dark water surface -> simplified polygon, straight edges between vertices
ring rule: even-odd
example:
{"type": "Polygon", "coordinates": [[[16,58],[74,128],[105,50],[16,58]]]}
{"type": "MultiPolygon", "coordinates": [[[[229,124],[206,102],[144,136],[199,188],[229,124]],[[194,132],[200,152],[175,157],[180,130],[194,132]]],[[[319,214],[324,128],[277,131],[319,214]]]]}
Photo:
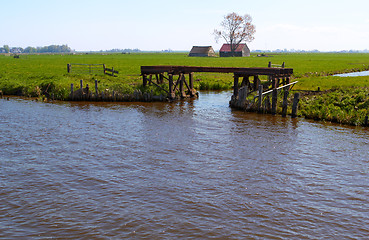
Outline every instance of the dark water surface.
{"type": "Polygon", "coordinates": [[[20,99],[0,100],[0,239],[232,239],[367,239],[369,235],[369,129],[317,123],[300,119],[282,118],[278,116],[251,114],[231,110],[228,106],[231,92],[219,93],[201,93],[200,99],[189,102],[169,103],[43,103],[20,99]]]}

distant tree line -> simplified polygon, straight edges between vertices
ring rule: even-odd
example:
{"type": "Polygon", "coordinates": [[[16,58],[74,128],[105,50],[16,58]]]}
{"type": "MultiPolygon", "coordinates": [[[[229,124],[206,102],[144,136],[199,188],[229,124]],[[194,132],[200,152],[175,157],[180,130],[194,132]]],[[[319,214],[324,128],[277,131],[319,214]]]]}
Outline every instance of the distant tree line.
{"type": "MultiPolygon", "coordinates": [[[[136,48],[137,49],[113,49],[104,51],[104,52],[117,53],[134,53],[141,52],[141,50],[136,48]]],[[[102,50],[101,52],[103,52],[102,50]]]]}
{"type": "Polygon", "coordinates": [[[41,47],[30,47],[30,46],[23,49],[24,48],[18,47],[13,47],[11,48],[7,45],[2,46],[4,47],[0,47],[0,53],[12,53],[16,54],[21,53],[69,53],[74,51],[67,45],[53,45],[41,47]]]}

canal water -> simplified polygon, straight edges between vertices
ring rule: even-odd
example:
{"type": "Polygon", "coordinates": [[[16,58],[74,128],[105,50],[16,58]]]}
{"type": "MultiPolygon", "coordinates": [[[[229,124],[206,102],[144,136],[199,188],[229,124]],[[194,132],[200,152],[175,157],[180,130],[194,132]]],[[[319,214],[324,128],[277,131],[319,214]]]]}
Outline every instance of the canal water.
{"type": "Polygon", "coordinates": [[[44,103],[13,98],[9,100],[0,99],[0,239],[246,239],[366,239],[369,235],[369,131],[364,128],[356,128],[277,116],[253,114],[230,110],[228,104],[231,92],[217,93],[201,93],[199,100],[171,103],[95,103],[73,102],[44,103]]]}
{"type": "Polygon", "coordinates": [[[347,77],[354,77],[365,76],[369,76],[369,71],[362,71],[360,72],[354,72],[350,73],[336,74],[332,76],[347,77]]]}

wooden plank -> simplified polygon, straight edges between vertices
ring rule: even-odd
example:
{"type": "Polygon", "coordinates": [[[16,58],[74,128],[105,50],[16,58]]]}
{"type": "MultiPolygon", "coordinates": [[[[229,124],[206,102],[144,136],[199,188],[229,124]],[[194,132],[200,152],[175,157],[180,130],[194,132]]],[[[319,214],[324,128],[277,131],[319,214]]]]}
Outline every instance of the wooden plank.
{"type": "MultiPolygon", "coordinates": [[[[299,81],[294,81],[296,82],[290,83],[288,84],[277,88],[277,90],[282,89],[288,87],[297,83],[299,81]]],[[[273,90],[273,89],[262,93],[262,95],[268,94],[272,92],[273,90]]],[[[255,97],[259,97],[257,96],[259,95],[255,96],[255,97]]]]}

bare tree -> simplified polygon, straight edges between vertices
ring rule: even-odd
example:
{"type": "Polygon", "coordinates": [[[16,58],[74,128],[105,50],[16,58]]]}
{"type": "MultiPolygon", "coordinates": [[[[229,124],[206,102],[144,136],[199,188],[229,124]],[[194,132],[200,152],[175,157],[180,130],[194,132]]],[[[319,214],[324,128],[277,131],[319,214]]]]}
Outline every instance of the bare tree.
{"type": "Polygon", "coordinates": [[[235,52],[239,45],[243,41],[250,42],[254,39],[253,35],[254,35],[256,31],[255,29],[255,25],[252,24],[252,20],[251,16],[247,14],[243,16],[238,15],[238,14],[233,12],[225,16],[223,21],[221,23],[222,30],[215,29],[214,32],[215,38],[218,43],[219,38],[223,38],[230,46],[232,55],[233,57],[235,52]]]}

